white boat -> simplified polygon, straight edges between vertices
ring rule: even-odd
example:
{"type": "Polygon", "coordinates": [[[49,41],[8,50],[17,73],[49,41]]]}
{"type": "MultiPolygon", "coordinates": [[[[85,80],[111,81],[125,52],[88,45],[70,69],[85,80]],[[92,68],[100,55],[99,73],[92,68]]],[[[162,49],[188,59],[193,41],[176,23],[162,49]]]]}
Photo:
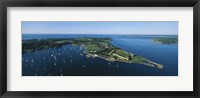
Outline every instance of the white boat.
{"type": "Polygon", "coordinates": [[[54,59],[57,60],[56,56],[54,56],[54,59]]]}
{"type": "Polygon", "coordinates": [[[72,59],[71,58],[70,63],[72,63],[72,59]]]}
{"type": "Polygon", "coordinates": [[[25,61],[28,62],[27,58],[25,61]]]}
{"type": "Polygon", "coordinates": [[[32,60],[32,64],[34,62],[33,58],[32,60]]]}

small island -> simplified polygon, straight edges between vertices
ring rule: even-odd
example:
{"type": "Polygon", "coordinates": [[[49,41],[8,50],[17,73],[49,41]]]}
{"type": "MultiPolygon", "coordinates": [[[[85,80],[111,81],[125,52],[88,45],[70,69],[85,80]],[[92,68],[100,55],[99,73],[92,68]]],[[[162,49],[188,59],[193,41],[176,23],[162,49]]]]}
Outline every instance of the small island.
{"type": "Polygon", "coordinates": [[[89,38],[67,38],[43,39],[39,39],[23,40],[22,47],[22,51],[23,55],[24,53],[37,51],[45,49],[54,48],[58,48],[63,46],[64,45],[70,44],[74,45],[83,46],[85,50],[84,52],[86,55],[86,57],[96,57],[104,59],[108,61],[113,62],[117,61],[127,63],[138,63],[144,65],[151,66],[149,67],[154,67],[159,69],[163,69],[164,66],[148,59],[132,53],[126,52],[126,51],[111,44],[112,39],[110,38],[91,38],[87,37],[89,38]]]}

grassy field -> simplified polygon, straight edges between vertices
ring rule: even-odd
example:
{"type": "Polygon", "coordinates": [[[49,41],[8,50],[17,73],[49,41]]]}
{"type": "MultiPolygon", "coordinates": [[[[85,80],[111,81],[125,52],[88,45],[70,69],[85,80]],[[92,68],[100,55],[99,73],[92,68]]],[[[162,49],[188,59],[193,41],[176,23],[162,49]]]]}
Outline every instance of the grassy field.
{"type": "Polygon", "coordinates": [[[129,57],[130,55],[130,54],[124,51],[120,50],[116,50],[114,53],[124,57],[129,57]]]}
{"type": "Polygon", "coordinates": [[[99,51],[103,49],[99,47],[95,44],[88,44],[90,45],[86,45],[86,49],[88,52],[93,51],[99,51]]]}

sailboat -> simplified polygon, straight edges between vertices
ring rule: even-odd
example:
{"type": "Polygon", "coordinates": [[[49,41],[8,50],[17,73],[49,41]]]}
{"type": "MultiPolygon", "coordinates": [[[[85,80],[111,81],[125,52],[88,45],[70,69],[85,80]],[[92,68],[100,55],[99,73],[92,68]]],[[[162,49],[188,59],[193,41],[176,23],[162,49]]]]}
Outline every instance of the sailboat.
{"type": "Polygon", "coordinates": [[[71,64],[72,62],[72,58],[70,62],[71,64]]]}

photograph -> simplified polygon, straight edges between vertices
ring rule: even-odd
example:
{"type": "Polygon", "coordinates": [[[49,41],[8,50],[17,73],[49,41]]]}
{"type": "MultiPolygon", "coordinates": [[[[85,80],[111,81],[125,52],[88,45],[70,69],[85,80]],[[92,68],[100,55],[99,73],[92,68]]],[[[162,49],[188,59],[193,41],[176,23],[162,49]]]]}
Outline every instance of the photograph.
{"type": "Polygon", "coordinates": [[[22,51],[22,76],[178,76],[178,65],[178,55],[178,21],[22,21],[21,23],[22,45],[21,43],[22,51]]]}

